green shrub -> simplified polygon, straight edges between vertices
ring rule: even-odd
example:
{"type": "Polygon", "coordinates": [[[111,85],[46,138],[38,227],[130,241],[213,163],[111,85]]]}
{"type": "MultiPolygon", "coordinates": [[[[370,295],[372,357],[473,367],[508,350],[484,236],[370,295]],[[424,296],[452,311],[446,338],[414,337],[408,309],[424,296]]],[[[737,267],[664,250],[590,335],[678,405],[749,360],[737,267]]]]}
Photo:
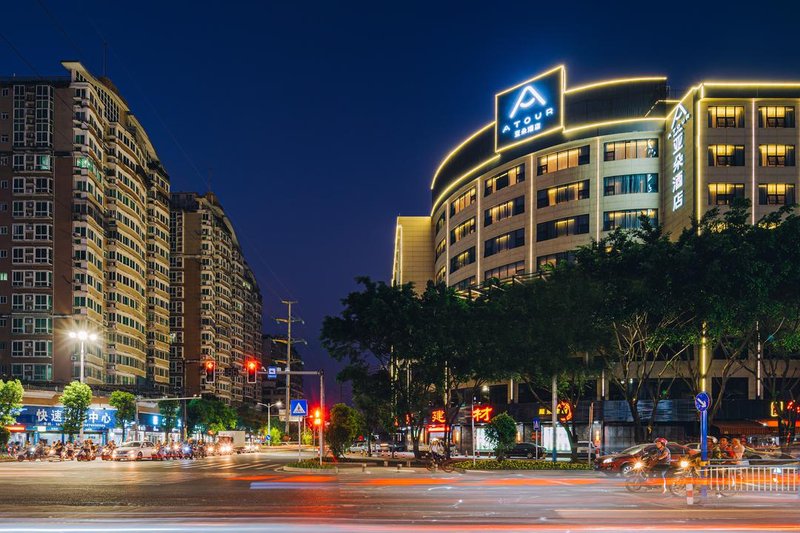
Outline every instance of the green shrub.
{"type": "Polygon", "coordinates": [[[550,461],[536,460],[505,460],[499,461],[493,460],[479,460],[473,465],[473,461],[461,461],[454,464],[455,468],[467,470],[591,470],[592,466],[584,462],[577,463],[569,462],[558,462],[554,463],[550,461]]]}
{"type": "Polygon", "coordinates": [[[319,459],[305,459],[305,460],[293,462],[286,465],[292,468],[321,469],[333,469],[335,465],[323,462],[320,466],[319,459]]]}

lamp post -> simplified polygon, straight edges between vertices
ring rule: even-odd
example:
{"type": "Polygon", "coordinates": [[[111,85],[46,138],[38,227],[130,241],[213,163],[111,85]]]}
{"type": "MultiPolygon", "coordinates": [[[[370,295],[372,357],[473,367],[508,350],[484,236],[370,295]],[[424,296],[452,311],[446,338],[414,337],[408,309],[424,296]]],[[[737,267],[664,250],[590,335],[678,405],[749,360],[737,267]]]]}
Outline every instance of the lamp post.
{"type": "MultiPolygon", "coordinates": [[[[84,383],[85,367],[85,342],[88,340],[94,343],[98,338],[96,334],[83,330],[78,330],[76,331],[70,331],[68,336],[72,339],[78,339],[80,347],[80,368],[79,379],[80,383],[84,383]]],[[[84,434],[83,422],[81,422],[79,437],[82,443],[83,442],[84,434]]]]}
{"type": "Polygon", "coordinates": [[[88,340],[92,342],[96,341],[98,337],[95,333],[90,333],[85,330],[69,331],[69,337],[73,339],[78,339],[80,347],[80,368],[79,379],[80,383],[84,383],[85,353],[85,342],[88,340]]]}
{"type": "Polygon", "coordinates": [[[278,401],[273,404],[268,404],[257,402],[257,405],[261,405],[267,407],[268,419],[268,433],[267,433],[270,437],[270,446],[272,445],[271,438],[271,407],[275,406],[280,408],[283,404],[281,401],[278,401]]]}

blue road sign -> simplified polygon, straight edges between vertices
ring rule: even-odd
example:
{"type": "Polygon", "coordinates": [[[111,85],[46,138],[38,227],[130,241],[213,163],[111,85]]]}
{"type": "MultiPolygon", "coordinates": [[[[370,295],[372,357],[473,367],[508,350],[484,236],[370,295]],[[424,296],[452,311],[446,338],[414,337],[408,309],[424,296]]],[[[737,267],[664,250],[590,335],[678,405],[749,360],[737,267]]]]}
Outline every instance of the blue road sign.
{"type": "Polygon", "coordinates": [[[541,423],[540,418],[537,417],[533,419],[533,430],[536,431],[540,431],[541,425],[541,423]]]}
{"type": "Polygon", "coordinates": [[[696,395],[695,400],[695,404],[696,408],[699,412],[703,412],[707,410],[710,406],[711,401],[709,396],[707,392],[702,391],[696,395]]]}
{"type": "Polygon", "coordinates": [[[296,400],[290,400],[290,416],[296,416],[303,417],[307,416],[308,412],[308,407],[307,400],[303,399],[296,400]]]}
{"type": "Polygon", "coordinates": [[[266,441],[271,441],[271,435],[266,435],[265,438],[266,441]]]}
{"type": "Polygon", "coordinates": [[[274,366],[271,366],[267,368],[267,379],[272,380],[276,379],[277,378],[277,374],[278,368],[274,366]]]}

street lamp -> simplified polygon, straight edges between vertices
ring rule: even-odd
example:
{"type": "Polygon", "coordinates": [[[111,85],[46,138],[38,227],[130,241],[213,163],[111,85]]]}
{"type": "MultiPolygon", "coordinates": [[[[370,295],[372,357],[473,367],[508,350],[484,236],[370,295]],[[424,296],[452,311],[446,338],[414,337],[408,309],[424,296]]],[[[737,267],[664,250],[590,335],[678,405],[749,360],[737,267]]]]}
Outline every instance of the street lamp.
{"type": "Polygon", "coordinates": [[[278,402],[266,404],[264,403],[258,402],[255,404],[267,407],[268,419],[268,430],[267,434],[270,438],[270,446],[272,445],[271,438],[271,408],[274,406],[279,408],[284,404],[280,401],[276,401],[278,402]]]}
{"type": "Polygon", "coordinates": [[[85,352],[85,342],[88,340],[92,342],[96,341],[98,337],[95,333],[90,333],[85,330],[69,331],[69,337],[73,339],[78,339],[80,343],[80,383],[84,383],[85,352]]]}

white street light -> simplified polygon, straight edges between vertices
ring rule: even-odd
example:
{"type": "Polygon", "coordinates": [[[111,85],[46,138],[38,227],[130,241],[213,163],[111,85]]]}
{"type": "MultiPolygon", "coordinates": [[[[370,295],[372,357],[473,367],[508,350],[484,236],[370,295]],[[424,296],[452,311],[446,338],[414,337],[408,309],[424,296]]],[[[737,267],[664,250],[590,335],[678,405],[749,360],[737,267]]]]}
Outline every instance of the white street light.
{"type": "Polygon", "coordinates": [[[88,332],[85,330],[69,331],[69,337],[73,339],[78,339],[80,342],[80,368],[79,381],[84,384],[85,350],[85,342],[87,341],[95,342],[99,337],[94,333],[88,332]]]}
{"type": "Polygon", "coordinates": [[[279,408],[284,404],[280,401],[271,404],[267,404],[259,402],[256,404],[267,407],[268,417],[268,433],[267,433],[270,438],[270,446],[272,445],[271,438],[271,408],[274,406],[279,408]]]}

